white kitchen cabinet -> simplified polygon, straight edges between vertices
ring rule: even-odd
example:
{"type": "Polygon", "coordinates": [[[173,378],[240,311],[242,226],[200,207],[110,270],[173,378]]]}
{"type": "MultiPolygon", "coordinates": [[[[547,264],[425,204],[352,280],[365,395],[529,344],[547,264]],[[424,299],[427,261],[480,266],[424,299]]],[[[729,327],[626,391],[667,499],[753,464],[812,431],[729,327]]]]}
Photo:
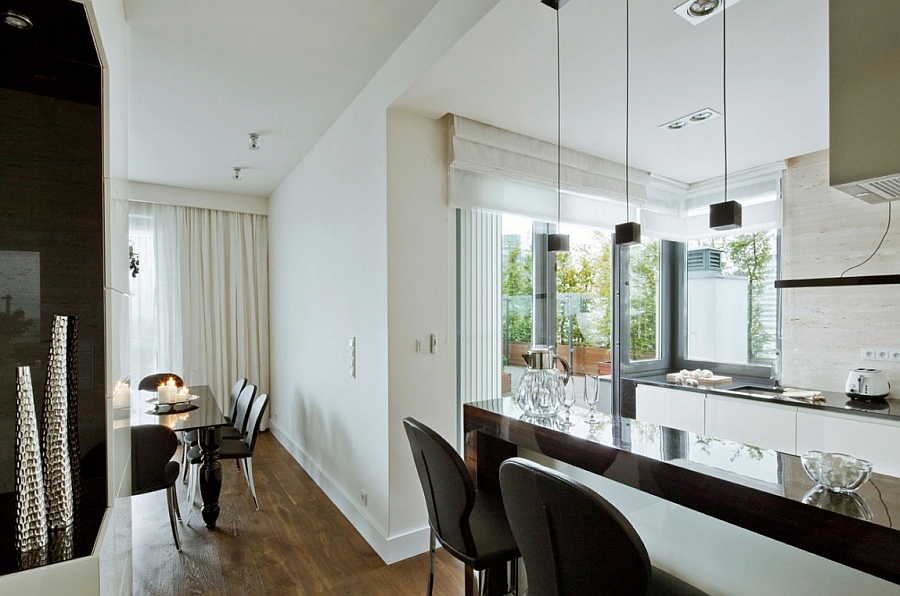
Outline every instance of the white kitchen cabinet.
{"type": "Polygon", "coordinates": [[[705,419],[705,434],[710,437],[714,437],[787,453],[796,453],[796,431],[797,408],[780,404],[768,403],[745,399],[710,395],[706,398],[705,419]]]}
{"type": "Polygon", "coordinates": [[[692,391],[639,384],[636,387],[636,411],[637,419],[641,421],[699,434],[704,434],[705,413],[705,403],[706,393],[701,391],[692,391]]]}
{"type": "Polygon", "coordinates": [[[816,450],[844,453],[871,461],[874,465],[874,472],[900,477],[900,423],[874,418],[867,418],[830,412],[808,412],[803,410],[798,413],[797,424],[797,450],[800,455],[809,450],[816,450]]]}

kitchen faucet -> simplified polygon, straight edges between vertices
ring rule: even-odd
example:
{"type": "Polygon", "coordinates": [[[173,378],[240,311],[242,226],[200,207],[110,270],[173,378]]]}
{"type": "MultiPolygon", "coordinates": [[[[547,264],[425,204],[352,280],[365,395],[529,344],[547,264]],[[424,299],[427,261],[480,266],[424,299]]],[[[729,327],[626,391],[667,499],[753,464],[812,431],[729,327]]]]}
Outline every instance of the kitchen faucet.
{"type": "Polygon", "coordinates": [[[781,357],[780,350],[776,349],[771,364],[770,379],[774,388],[781,388],[781,357]]]}

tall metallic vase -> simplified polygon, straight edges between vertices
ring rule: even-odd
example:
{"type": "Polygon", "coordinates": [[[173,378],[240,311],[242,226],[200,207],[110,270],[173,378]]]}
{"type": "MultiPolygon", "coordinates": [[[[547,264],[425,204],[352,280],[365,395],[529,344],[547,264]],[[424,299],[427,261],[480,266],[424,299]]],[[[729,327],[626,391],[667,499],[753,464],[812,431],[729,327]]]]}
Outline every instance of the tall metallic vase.
{"type": "Polygon", "coordinates": [[[15,540],[21,568],[25,569],[41,565],[46,562],[48,537],[43,476],[42,471],[38,429],[30,367],[17,367],[16,454],[16,535],[15,540]]]}
{"type": "Polygon", "coordinates": [[[64,529],[72,525],[74,521],[73,487],[68,434],[67,365],[66,359],[67,341],[67,317],[55,316],[52,328],[51,343],[49,354],[42,417],[43,469],[44,476],[48,526],[51,531],[64,529]]]}

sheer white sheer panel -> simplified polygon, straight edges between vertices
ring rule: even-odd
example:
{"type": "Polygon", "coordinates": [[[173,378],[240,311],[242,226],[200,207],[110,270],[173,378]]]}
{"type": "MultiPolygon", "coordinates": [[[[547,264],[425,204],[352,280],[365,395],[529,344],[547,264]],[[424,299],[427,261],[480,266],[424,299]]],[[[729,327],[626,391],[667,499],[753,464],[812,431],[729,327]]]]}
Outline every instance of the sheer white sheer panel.
{"type": "Polygon", "coordinates": [[[160,370],[171,370],[181,374],[187,384],[210,384],[224,411],[230,411],[230,388],[237,378],[246,377],[259,387],[259,394],[269,389],[269,351],[267,221],[265,216],[195,208],[132,202],[131,206],[132,238],[141,257],[141,270],[133,287],[132,318],[142,324],[133,328],[132,354],[136,354],[132,369],[142,376],[160,370]],[[137,245],[139,236],[148,247],[146,255],[137,245]]]}
{"type": "Polygon", "coordinates": [[[461,402],[476,401],[501,396],[501,375],[502,371],[501,348],[501,218],[500,214],[471,210],[459,210],[459,373],[459,386],[461,402]]]}

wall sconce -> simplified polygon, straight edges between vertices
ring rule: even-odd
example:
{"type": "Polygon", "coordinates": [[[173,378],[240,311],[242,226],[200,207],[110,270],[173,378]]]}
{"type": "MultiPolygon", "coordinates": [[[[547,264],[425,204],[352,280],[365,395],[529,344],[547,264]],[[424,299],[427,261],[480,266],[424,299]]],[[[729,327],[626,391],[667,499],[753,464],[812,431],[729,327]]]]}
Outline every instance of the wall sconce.
{"type": "Polygon", "coordinates": [[[129,246],[129,269],[133,278],[136,278],[139,272],[139,254],[134,251],[134,247],[131,243],[129,246]]]}

